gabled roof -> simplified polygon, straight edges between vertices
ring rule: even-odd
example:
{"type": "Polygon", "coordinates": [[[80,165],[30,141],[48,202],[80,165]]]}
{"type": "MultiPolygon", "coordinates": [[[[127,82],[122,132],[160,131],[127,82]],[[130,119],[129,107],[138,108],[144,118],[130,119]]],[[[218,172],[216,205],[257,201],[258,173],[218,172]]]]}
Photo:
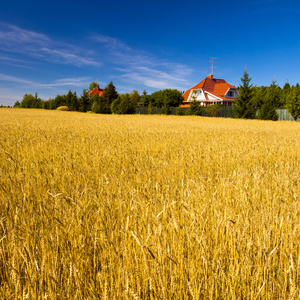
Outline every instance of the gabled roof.
{"type": "Polygon", "coordinates": [[[88,93],[88,95],[93,96],[94,96],[97,92],[100,97],[103,93],[104,91],[104,89],[100,89],[100,88],[98,85],[97,87],[93,89],[93,90],[88,93]]]}
{"type": "Polygon", "coordinates": [[[224,79],[216,79],[211,75],[207,77],[199,83],[186,91],[183,95],[184,99],[184,102],[187,102],[191,91],[194,90],[198,90],[202,89],[204,93],[206,100],[208,95],[204,92],[207,92],[221,99],[226,100],[232,100],[234,99],[225,97],[225,95],[230,88],[232,89],[236,89],[236,87],[227,83],[224,79]]]}

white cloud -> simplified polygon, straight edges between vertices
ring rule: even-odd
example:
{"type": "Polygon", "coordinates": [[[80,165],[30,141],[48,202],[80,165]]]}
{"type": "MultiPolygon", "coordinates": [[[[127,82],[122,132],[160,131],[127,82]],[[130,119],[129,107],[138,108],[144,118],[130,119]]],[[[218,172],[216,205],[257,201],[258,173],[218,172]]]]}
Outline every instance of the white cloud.
{"type": "Polygon", "coordinates": [[[93,40],[97,42],[105,45],[108,49],[115,50],[123,49],[124,50],[131,50],[131,48],[119,40],[115,38],[107,36],[101,35],[102,34],[98,34],[93,36],[93,40]]]}
{"type": "Polygon", "coordinates": [[[21,83],[29,85],[34,85],[35,83],[31,81],[16,77],[10,76],[4,74],[0,74],[0,81],[5,81],[17,83],[21,83]]]}
{"type": "Polygon", "coordinates": [[[91,79],[90,77],[80,77],[78,78],[69,78],[61,79],[57,80],[52,83],[44,84],[38,84],[39,87],[49,87],[66,86],[81,87],[90,85],[91,79]]]}
{"type": "Polygon", "coordinates": [[[6,59],[12,59],[21,60],[18,56],[22,55],[22,61],[24,56],[59,64],[68,64],[77,66],[90,65],[99,66],[100,63],[90,56],[91,52],[81,48],[75,47],[72,45],[67,44],[60,41],[54,41],[44,34],[23,29],[16,26],[0,23],[0,49],[8,52],[10,56],[6,55],[6,59]],[[13,54],[18,57],[12,57],[13,54]]]}
{"type": "Polygon", "coordinates": [[[143,85],[147,87],[163,89],[161,88],[176,88],[182,90],[186,89],[188,86],[187,77],[191,75],[193,71],[192,69],[184,65],[178,63],[174,63],[160,59],[159,59],[150,53],[133,49],[116,38],[100,35],[93,35],[91,39],[105,46],[108,51],[108,56],[113,63],[119,67],[114,68],[121,73],[121,78],[129,82],[143,85]]]}
{"type": "Polygon", "coordinates": [[[18,45],[43,45],[50,42],[50,40],[46,35],[39,33],[27,30],[22,29],[16,26],[4,24],[1,24],[2,29],[0,31],[0,45],[9,48],[14,47],[18,45]]]}
{"type": "Polygon", "coordinates": [[[48,60],[51,60],[55,62],[75,65],[79,66],[86,65],[100,66],[100,63],[91,58],[86,57],[82,57],[73,53],[71,53],[67,50],[61,50],[45,48],[40,49],[47,54],[48,60]]]}
{"type": "Polygon", "coordinates": [[[0,81],[7,81],[7,82],[23,84],[27,86],[36,87],[43,87],[48,88],[60,86],[64,86],[81,87],[89,85],[91,81],[91,77],[66,78],[60,79],[54,81],[50,83],[42,83],[31,81],[16,77],[3,74],[0,73],[0,81]]]}

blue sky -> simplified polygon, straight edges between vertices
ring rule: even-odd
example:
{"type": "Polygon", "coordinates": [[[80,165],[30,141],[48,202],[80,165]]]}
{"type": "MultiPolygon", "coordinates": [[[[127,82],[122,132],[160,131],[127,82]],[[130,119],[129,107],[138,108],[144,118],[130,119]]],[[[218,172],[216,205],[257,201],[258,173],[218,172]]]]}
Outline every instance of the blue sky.
{"type": "Polygon", "coordinates": [[[165,88],[176,88],[183,91],[200,82],[209,72],[208,66],[209,57],[217,57],[214,77],[225,79],[228,83],[238,86],[246,65],[253,84],[262,85],[269,85],[274,78],[281,87],[288,80],[292,85],[300,81],[300,35],[300,2],[291,0],[215,1],[196,1],[160,0],[96,1],[92,0],[82,1],[57,0],[47,1],[4,1],[0,0],[0,104],[11,105],[17,100],[21,100],[24,94],[38,92],[39,96],[46,100],[59,94],[67,93],[69,89],[81,95],[83,88],[88,88],[90,81],[98,80],[102,88],[112,80],[119,93],[130,92],[135,88],[141,92],[146,89],[148,93],[165,88]]]}

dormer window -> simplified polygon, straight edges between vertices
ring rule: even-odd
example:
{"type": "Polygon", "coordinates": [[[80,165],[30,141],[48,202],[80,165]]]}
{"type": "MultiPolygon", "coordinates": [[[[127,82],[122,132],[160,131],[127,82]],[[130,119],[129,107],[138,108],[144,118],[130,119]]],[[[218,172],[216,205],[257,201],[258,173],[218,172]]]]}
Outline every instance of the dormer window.
{"type": "Polygon", "coordinates": [[[235,95],[235,91],[233,90],[229,90],[227,94],[228,97],[233,98],[235,95]]]}
{"type": "Polygon", "coordinates": [[[194,90],[193,93],[193,95],[197,96],[197,97],[201,94],[202,90],[194,90]]]}
{"type": "Polygon", "coordinates": [[[193,101],[194,101],[201,95],[202,91],[203,90],[193,90],[192,95],[191,93],[191,98],[189,98],[193,101]]]}

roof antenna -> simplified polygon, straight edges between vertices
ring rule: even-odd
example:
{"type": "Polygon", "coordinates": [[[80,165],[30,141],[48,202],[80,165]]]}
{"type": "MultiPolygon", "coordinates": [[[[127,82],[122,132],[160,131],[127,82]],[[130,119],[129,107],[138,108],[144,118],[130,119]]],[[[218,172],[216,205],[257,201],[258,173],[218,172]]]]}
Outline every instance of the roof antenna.
{"type": "Polygon", "coordinates": [[[211,70],[211,75],[213,75],[213,69],[217,67],[215,66],[214,65],[214,60],[218,59],[215,57],[209,57],[209,67],[211,70]]]}

